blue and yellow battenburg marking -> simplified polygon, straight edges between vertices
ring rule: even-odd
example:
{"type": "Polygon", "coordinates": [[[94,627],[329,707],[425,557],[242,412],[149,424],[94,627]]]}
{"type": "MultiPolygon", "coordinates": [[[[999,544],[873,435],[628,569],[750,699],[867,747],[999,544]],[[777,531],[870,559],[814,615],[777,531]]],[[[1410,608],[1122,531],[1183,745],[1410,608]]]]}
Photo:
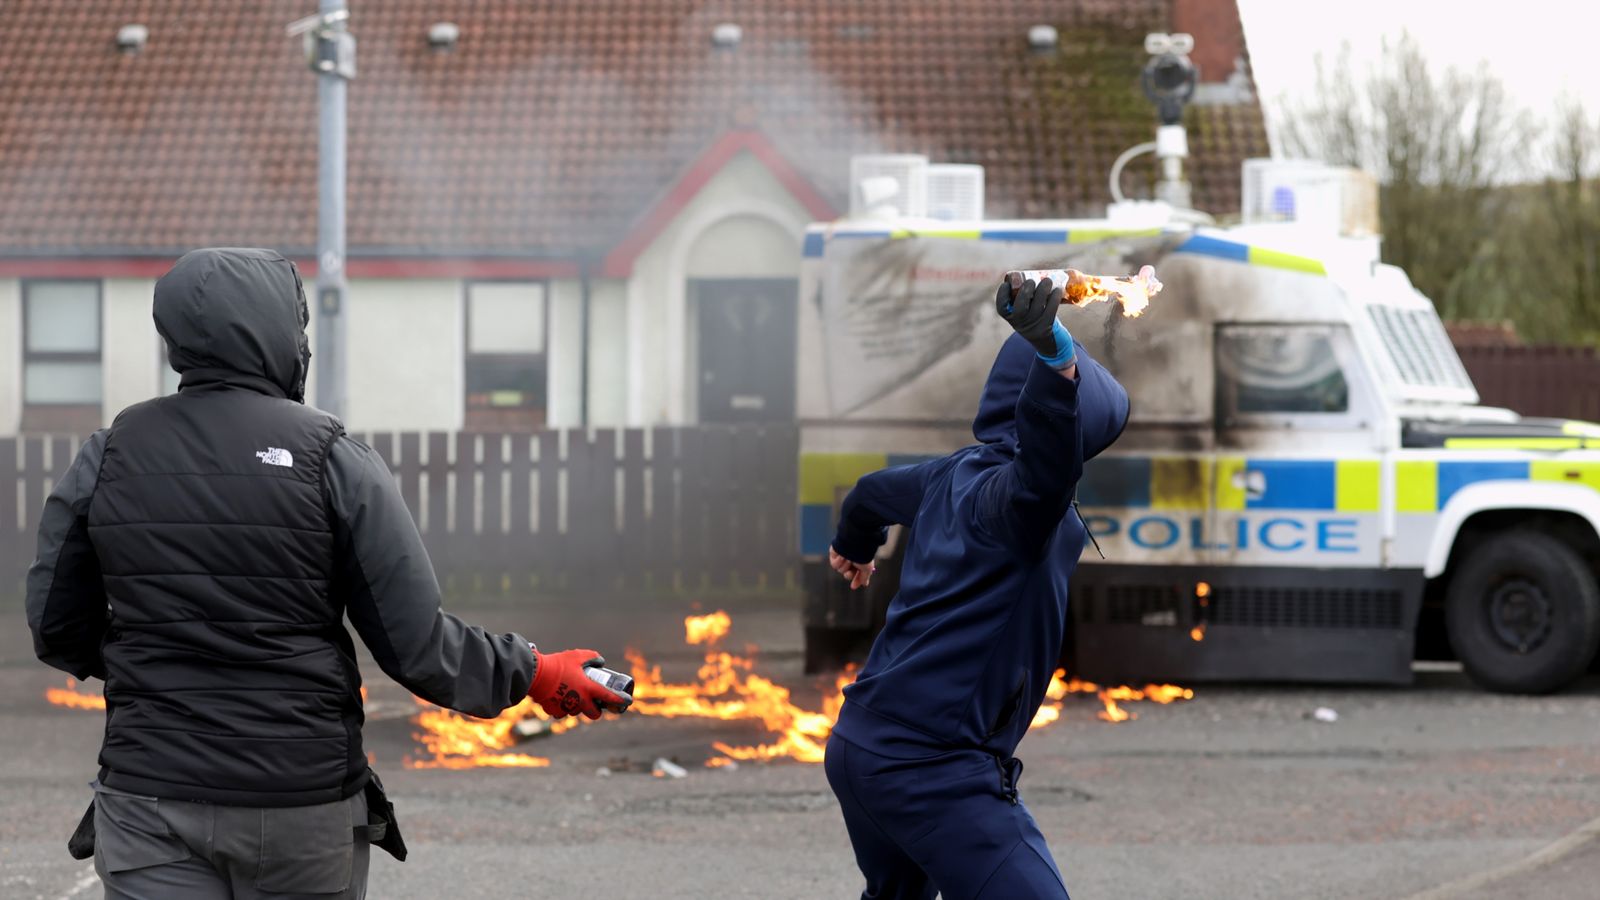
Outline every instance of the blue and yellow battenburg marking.
{"type": "Polygon", "coordinates": [[[1078,493],[1079,504],[1086,507],[1194,510],[1207,508],[1213,495],[1216,508],[1227,510],[1265,509],[1376,512],[1381,506],[1380,467],[1376,459],[1358,460],[1251,459],[1228,456],[1216,458],[1214,469],[1208,457],[1148,457],[1108,456],[1088,462],[1078,493]],[[1261,490],[1253,497],[1246,487],[1249,481],[1259,477],[1261,490]]]}
{"type": "MultiPolygon", "coordinates": [[[[1079,229],[922,229],[887,228],[842,230],[831,233],[808,230],[803,241],[803,257],[821,258],[828,240],[845,239],[882,239],[896,240],[917,237],[1047,244],[1075,244],[1090,243],[1116,238],[1156,237],[1164,233],[1161,228],[1139,229],[1085,228],[1079,229]]],[[[1325,265],[1318,260],[1203,235],[1192,235],[1172,252],[1207,256],[1240,262],[1255,266],[1283,269],[1317,275],[1326,275],[1325,265]]]]}
{"type": "Polygon", "coordinates": [[[862,475],[888,467],[916,463],[938,458],[937,456],[875,453],[801,453],[799,463],[799,531],[802,554],[825,554],[834,534],[835,524],[834,517],[836,504],[862,475]]]}
{"type": "MultiPolygon", "coordinates": [[[[1376,513],[1382,509],[1382,467],[1378,459],[1311,460],[1307,459],[1253,459],[1235,456],[1219,456],[1211,473],[1203,457],[1112,457],[1090,461],[1079,487],[1079,504],[1088,507],[1170,509],[1201,509],[1209,491],[1214,491],[1216,508],[1224,510],[1268,509],[1376,513]],[[1260,492],[1253,497],[1247,489],[1252,473],[1259,473],[1260,492]]],[[[1399,513],[1437,513],[1463,487],[1485,481],[1548,481],[1579,483],[1600,491],[1600,461],[1399,459],[1395,464],[1395,507],[1399,513]]]]}
{"type": "MultiPolygon", "coordinates": [[[[1382,467],[1378,459],[1257,459],[1241,456],[1206,457],[1158,456],[1105,456],[1087,463],[1077,496],[1082,507],[1107,509],[1198,510],[1207,508],[1212,497],[1217,510],[1285,510],[1376,513],[1382,508],[1382,467]],[[1259,473],[1260,492],[1252,497],[1247,486],[1255,477],[1249,473],[1259,473]]],[[[1402,458],[1394,462],[1395,508],[1401,514],[1437,514],[1458,491],[1472,484],[1489,481],[1543,481],[1581,484],[1600,492],[1600,460],[1467,460],[1402,458]]],[[[886,467],[924,461],[935,457],[876,453],[806,453],[800,459],[800,535],[803,554],[824,554],[833,536],[836,503],[861,475],[886,467]]]]}

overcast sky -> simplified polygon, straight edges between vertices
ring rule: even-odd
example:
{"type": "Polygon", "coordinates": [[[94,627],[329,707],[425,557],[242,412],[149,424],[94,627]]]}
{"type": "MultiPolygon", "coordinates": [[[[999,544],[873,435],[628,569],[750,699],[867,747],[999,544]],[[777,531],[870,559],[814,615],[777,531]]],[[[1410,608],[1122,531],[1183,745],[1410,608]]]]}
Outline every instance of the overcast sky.
{"type": "Polygon", "coordinates": [[[1600,73],[1597,69],[1595,41],[1600,41],[1600,3],[1595,0],[1516,0],[1510,3],[1481,0],[1340,0],[1336,3],[1306,3],[1299,0],[1238,0],[1257,87],[1271,114],[1282,96],[1304,96],[1315,84],[1315,55],[1320,52],[1330,61],[1336,58],[1342,42],[1349,41],[1355,66],[1369,64],[1379,57],[1382,40],[1408,30],[1430,58],[1444,64],[1469,67],[1485,61],[1519,103],[1541,117],[1551,111],[1556,97],[1564,90],[1579,96],[1591,111],[1600,117],[1600,73]]]}

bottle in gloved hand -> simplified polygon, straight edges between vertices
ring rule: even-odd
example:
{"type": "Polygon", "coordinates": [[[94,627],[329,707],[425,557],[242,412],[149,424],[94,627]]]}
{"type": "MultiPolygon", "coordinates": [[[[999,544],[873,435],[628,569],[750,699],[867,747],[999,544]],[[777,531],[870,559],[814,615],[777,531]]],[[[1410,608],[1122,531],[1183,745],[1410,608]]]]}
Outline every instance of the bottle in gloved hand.
{"type": "MultiPolygon", "coordinates": [[[[996,297],[996,311],[1017,333],[1031,344],[1045,363],[1056,370],[1068,370],[1075,361],[1075,345],[1070,334],[1056,317],[1063,297],[1063,287],[1047,277],[1038,282],[1023,278],[1019,272],[1010,272],[1000,284],[996,297]]],[[[1076,278],[1087,277],[1073,270],[1067,270],[1069,284],[1076,278]]]]}
{"type": "Polygon", "coordinates": [[[592,720],[600,718],[602,710],[609,709],[620,712],[633,702],[631,696],[611,690],[590,676],[588,669],[604,667],[605,659],[594,650],[577,649],[548,654],[542,653],[533,644],[529,649],[535,654],[537,666],[528,694],[548,715],[557,718],[581,714],[592,720]]]}
{"type": "Polygon", "coordinates": [[[1064,302],[1078,307],[1093,302],[1115,299],[1120,303],[1125,316],[1138,317],[1164,285],[1156,278],[1153,266],[1145,264],[1135,276],[1090,276],[1072,269],[1026,270],[1019,272],[1016,287],[1028,279],[1040,284],[1047,280],[1064,287],[1064,302]]]}

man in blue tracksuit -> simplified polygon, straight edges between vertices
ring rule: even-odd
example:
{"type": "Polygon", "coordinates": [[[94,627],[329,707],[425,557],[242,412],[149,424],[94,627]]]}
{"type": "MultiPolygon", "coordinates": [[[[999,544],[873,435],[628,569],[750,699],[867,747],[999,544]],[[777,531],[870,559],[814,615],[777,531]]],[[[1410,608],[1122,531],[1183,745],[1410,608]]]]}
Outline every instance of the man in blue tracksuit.
{"type": "Polygon", "coordinates": [[[1016,792],[1022,764],[1012,755],[1042,701],[1060,651],[1067,619],[1067,584],[1083,549],[1087,533],[1071,502],[1085,461],[1115,442],[1128,418],[1128,395],[1109,373],[1079,350],[1056,317],[1063,290],[1046,280],[1036,285],[1012,272],[997,291],[997,311],[1017,332],[1003,345],[989,376],[973,428],[978,443],[931,462],[887,469],[862,477],[845,501],[829,560],[857,588],[868,582],[873,558],[891,524],[912,525],[898,592],[859,679],[847,689],[845,704],[827,747],[825,772],[841,806],[857,860],[868,884],[862,898],[1066,898],[1067,891],[1042,835],[1016,792]]]}

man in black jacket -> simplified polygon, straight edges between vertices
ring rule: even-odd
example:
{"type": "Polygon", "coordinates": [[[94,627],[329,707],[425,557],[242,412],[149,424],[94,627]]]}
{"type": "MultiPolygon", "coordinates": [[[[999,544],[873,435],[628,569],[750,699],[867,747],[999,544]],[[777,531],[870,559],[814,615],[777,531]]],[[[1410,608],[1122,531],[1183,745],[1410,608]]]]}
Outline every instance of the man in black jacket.
{"type": "Polygon", "coordinates": [[[310,313],[293,263],[271,250],[198,250],[183,257],[155,286],[154,319],[181,380],[179,393],[132,406],[88,440],[47,501],[27,588],[27,614],[39,658],[80,678],[104,678],[108,716],[92,813],[95,864],[109,897],[240,898],[307,894],[364,897],[370,839],[404,856],[362,746],[361,680],[345,614],[384,672],[421,698],[471,715],[492,716],[530,696],[552,714],[598,717],[603,706],[627,702],[585,677],[584,667],[604,662],[591,650],[543,654],[517,634],[493,635],[445,613],[427,554],[383,458],[346,435],[338,419],[302,404],[310,354],[305,329],[310,313]]]}

